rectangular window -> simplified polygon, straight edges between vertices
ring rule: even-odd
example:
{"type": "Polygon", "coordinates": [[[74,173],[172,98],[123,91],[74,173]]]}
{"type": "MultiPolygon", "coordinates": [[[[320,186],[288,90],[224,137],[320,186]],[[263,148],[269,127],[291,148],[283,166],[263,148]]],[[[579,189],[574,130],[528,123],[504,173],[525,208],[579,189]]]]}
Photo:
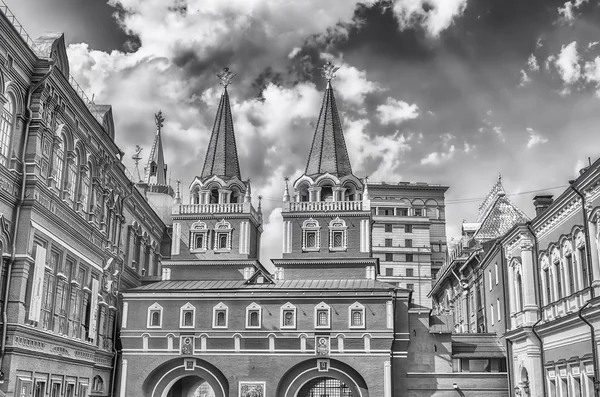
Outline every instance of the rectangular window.
{"type": "Polygon", "coordinates": [[[218,236],[218,249],[226,249],[228,248],[227,243],[228,234],[226,233],[219,233],[218,236]]]}
{"type": "Polygon", "coordinates": [[[501,320],[501,308],[500,303],[498,298],[496,306],[497,310],[497,321],[500,322],[501,320]]]}
{"type": "Polygon", "coordinates": [[[410,248],[414,247],[413,246],[413,240],[411,239],[406,239],[405,242],[405,247],[410,248]]]}
{"type": "Polygon", "coordinates": [[[355,309],[351,310],[351,323],[352,327],[363,327],[364,325],[363,310],[359,309],[355,309]]]}
{"type": "Polygon", "coordinates": [[[405,233],[412,233],[413,231],[413,225],[408,224],[406,225],[405,226],[405,233]]]}
{"type": "Polygon", "coordinates": [[[482,289],[479,285],[476,289],[477,297],[477,306],[479,310],[483,309],[482,290],[482,289]]]}
{"type": "Polygon", "coordinates": [[[407,270],[406,268],[406,277],[413,277],[414,270],[412,268],[408,268],[407,270]]]}
{"type": "Polygon", "coordinates": [[[393,230],[393,225],[391,224],[386,224],[384,225],[385,229],[385,232],[392,232],[393,230]]]}
{"type": "Polygon", "coordinates": [[[551,282],[549,268],[545,268],[547,269],[544,269],[544,278],[546,289],[546,304],[550,304],[552,300],[551,295],[551,282]]]}
{"type": "Polygon", "coordinates": [[[329,311],[325,309],[319,309],[316,311],[317,323],[317,327],[328,327],[329,325],[329,311]]]}
{"type": "Polygon", "coordinates": [[[193,325],[194,315],[194,311],[192,310],[183,310],[181,316],[182,314],[182,326],[185,327],[192,327],[193,325]]]}
{"type": "Polygon", "coordinates": [[[333,247],[336,248],[342,248],[343,246],[343,232],[341,231],[334,231],[333,234],[333,247]]]}
{"type": "Polygon", "coordinates": [[[307,231],[306,234],[306,247],[309,248],[315,248],[316,246],[316,232],[314,231],[307,231]]]}
{"type": "Polygon", "coordinates": [[[495,263],[495,283],[497,286],[499,282],[499,278],[498,265],[499,264],[495,263]]]}
{"type": "Polygon", "coordinates": [[[397,210],[398,216],[408,216],[408,209],[406,208],[398,208],[397,210]]]}
{"type": "Polygon", "coordinates": [[[204,234],[202,233],[198,233],[200,234],[195,234],[195,241],[194,248],[197,249],[203,249],[204,247],[204,234]]]}
{"type": "Polygon", "coordinates": [[[494,325],[494,306],[492,303],[490,306],[490,314],[491,324],[494,325]]]}
{"type": "Polygon", "coordinates": [[[583,288],[588,288],[589,286],[589,272],[586,253],[586,249],[585,247],[581,247],[580,249],[579,247],[579,255],[581,266],[582,274],[583,288]]]}
{"type": "Polygon", "coordinates": [[[248,310],[247,317],[247,327],[250,328],[259,328],[260,326],[260,310],[254,309],[250,309],[252,310],[248,310]]]}
{"type": "Polygon", "coordinates": [[[392,239],[385,239],[385,247],[392,247],[393,242],[392,239]]]}
{"type": "Polygon", "coordinates": [[[405,285],[407,286],[406,287],[407,289],[412,291],[413,289],[414,291],[414,284],[410,283],[409,283],[405,285]]]}
{"type": "Polygon", "coordinates": [[[295,328],[295,310],[291,309],[284,309],[282,312],[282,327],[287,328],[295,328]]]}
{"type": "Polygon", "coordinates": [[[557,298],[558,300],[562,299],[563,295],[562,286],[562,279],[561,275],[560,262],[556,262],[555,265],[555,274],[557,286],[557,298]]]}
{"type": "Polygon", "coordinates": [[[385,275],[388,276],[393,276],[393,268],[386,268],[385,271],[385,275]]]}
{"type": "Polygon", "coordinates": [[[490,268],[488,271],[488,278],[489,290],[492,291],[492,273],[490,268]]]}
{"type": "Polygon", "coordinates": [[[161,311],[159,310],[150,310],[150,326],[153,327],[160,327],[161,325],[161,311]]]}
{"type": "Polygon", "coordinates": [[[432,250],[434,252],[440,252],[440,245],[438,244],[431,244],[432,250]]]}
{"type": "Polygon", "coordinates": [[[226,327],[227,325],[227,312],[224,308],[219,310],[215,310],[215,314],[214,325],[216,327],[226,327]]]}
{"type": "Polygon", "coordinates": [[[569,280],[568,279],[569,285],[569,293],[572,294],[575,292],[575,280],[573,268],[573,262],[572,257],[571,255],[567,255],[565,256],[567,269],[569,280]]]}
{"type": "Polygon", "coordinates": [[[385,256],[385,261],[393,261],[393,253],[386,253],[385,256]]]}
{"type": "Polygon", "coordinates": [[[408,254],[404,255],[406,256],[406,262],[412,262],[414,261],[413,254],[408,254]]]}

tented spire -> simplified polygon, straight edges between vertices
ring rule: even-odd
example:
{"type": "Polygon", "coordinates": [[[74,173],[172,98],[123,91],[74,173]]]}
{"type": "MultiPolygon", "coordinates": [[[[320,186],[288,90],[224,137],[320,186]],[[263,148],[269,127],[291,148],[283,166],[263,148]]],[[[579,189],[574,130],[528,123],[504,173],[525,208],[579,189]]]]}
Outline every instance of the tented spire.
{"type": "Polygon", "coordinates": [[[157,129],[155,137],[145,170],[145,182],[149,185],[154,185],[167,186],[167,166],[165,163],[162,142],[161,131],[164,124],[164,118],[160,110],[155,116],[155,122],[157,129]]]}
{"type": "Polygon", "coordinates": [[[323,68],[323,74],[327,81],[327,86],[314,135],[312,145],[307,164],[305,174],[310,176],[319,174],[330,173],[339,177],[352,174],[351,167],[333,91],[330,81],[335,77],[335,73],[340,67],[334,67],[329,61],[323,68]]]}
{"type": "Polygon", "coordinates": [[[224,87],[217,112],[201,176],[208,177],[215,175],[224,178],[237,177],[241,179],[232,117],[227,87],[231,82],[235,74],[231,73],[228,68],[224,68],[222,72],[217,75],[219,77],[221,85],[224,87]]]}

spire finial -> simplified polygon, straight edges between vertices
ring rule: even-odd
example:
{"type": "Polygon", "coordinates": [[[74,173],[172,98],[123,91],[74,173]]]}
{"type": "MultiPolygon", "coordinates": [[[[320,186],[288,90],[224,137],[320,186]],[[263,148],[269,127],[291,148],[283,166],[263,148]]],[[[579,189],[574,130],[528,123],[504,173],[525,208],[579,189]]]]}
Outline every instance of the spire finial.
{"type": "Polygon", "coordinates": [[[139,161],[141,160],[141,156],[140,154],[143,149],[140,145],[136,145],[135,151],[132,157],[135,163],[135,168],[137,173],[138,181],[142,183],[142,180],[139,169],[139,161]]]}
{"type": "Polygon", "coordinates": [[[237,74],[232,73],[228,67],[224,67],[222,71],[216,75],[219,79],[220,80],[220,84],[226,89],[228,85],[230,85],[232,80],[237,74]]]}
{"type": "Polygon", "coordinates": [[[176,204],[181,204],[181,198],[180,191],[181,179],[177,179],[176,182],[177,187],[176,194],[174,202],[176,204]]]}
{"type": "Polygon", "coordinates": [[[155,123],[158,131],[160,131],[162,128],[164,124],[165,118],[164,118],[161,110],[160,110],[154,115],[155,117],[155,123]]]}
{"type": "Polygon", "coordinates": [[[498,181],[501,181],[502,180],[502,176],[500,172],[498,172],[498,181]]]}
{"type": "Polygon", "coordinates": [[[283,201],[286,202],[290,201],[290,196],[288,184],[289,178],[288,176],[284,176],[285,186],[283,198],[283,201]]]}
{"type": "Polygon", "coordinates": [[[328,83],[337,76],[335,74],[338,69],[339,71],[339,67],[334,66],[329,60],[322,68],[322,73],[323,77],[325,77],[328,82],[328,83]]]}

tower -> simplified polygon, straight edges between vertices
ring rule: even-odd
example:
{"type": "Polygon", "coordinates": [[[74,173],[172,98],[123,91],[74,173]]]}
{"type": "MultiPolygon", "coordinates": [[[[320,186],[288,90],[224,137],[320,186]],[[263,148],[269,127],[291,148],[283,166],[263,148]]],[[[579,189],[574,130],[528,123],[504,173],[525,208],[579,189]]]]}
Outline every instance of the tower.
{"type": "Polygon", "coordinates": [[[331,82],[338,68],[328,62],[322,69],[327,84],[304,174],[293,183],[293,196],[290,196],[286,180],[283,211],[283,260],[276,260],[276,265],[284,268],[286,278],[305,277],[310,271],[310,278],[326,277],[331,278],[353,278],[376,277],[370,272],[375,270],[376,260],[371,259],[370,232],[371,232],[370,203],[367,190],[360,179],[353,175],[331,82]]]}
{"type": "Polygon", "coordinates": [[[258,262],[260,236],[262,229],[262,214],[252,206],[250,181],[243,181],[241,177],[229,97],[227,88],[235,75],[226,68],[218,75],[223,89],[200,177],[196,177],[189,186],[189,202],[184,204],[179,197],[173,208],[173,241],[170,261],[162,262],[168,279],[237,279],[248,278],[258,268],[263,268],[258,262]]]}

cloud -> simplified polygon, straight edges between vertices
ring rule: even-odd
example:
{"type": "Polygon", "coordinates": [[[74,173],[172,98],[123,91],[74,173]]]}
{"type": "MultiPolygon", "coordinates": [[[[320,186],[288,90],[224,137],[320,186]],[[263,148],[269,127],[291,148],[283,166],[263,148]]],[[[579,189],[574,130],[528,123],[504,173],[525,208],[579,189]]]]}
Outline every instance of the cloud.
{"type": "Polygon", "coordinates": [[[531,148],[539,144],[543,144],[549,141],[548,140],[548,139],[544,137],[537,132],[533,129],[529,127],[526,129],[530,136],[529,140],[527,144],[527,148],[531,148]]]}
{"type": "Polygon", "coordinates": [[[530,71],[538,71],[539,69],[539,65],[537,61],[537,59],[534,54],[531,54],[528,59],[528,66],[530,71]]]}
{"type": "Polygon", "coordinates": [[[526,70],[521,69],[520,71],[521,75],[520,82],[519,86],[524,86],[531,82],[531,78],[529,77],[525,71],[526,70]]]}
{"type": "Polygon", "coordinates": [[[434,37],[438,36],[442,31],[446,29],[453,23],[454,19],[461,16],[464,12],[467,6],[467,0],[398,0],[393,4],[393,9],[401,29],[409,28],[418,24],[422,25],[429,34],[434,37]]]}
{"type": "Polygon", "coordinates": [[[584,77],[587,82],[594,83],[596,84],[596,96],[600,98],[600,56],[598,56],[592,61],[586,62],[584,68],[584,77]]]}
{"type": "Polygon", "coordinates": [[[465,154],[467,154],[473,150],[475,149],[475,145],[471,145],[467,142],[465,140],[464,144],[464,148],[463,150],[465,154]]]}
{"type": "Polygon", "coordinates": [[[455,146],[451,145],[447,152],[433,152],[420,160],[421,165],[438,165],[445,162],[449,160],[454,156],[455,150],[455,146]]]}
{"type": "Polygon", "coordinates": [[[564,19],[565,20],[569,22],[573,21],[575,18],[573,11],[580,7],[583,3],[587,3],[589,1],[587,0],[575,0],[574,2],[572,1],[568,1],[564,3],[563,7],[558,7],[558,12],[564,19]]]}
{"type": "Polygon", "coordinates": [[[581,76],[581,68],[579,64],[579,55],[577,49],[577,44],[575,40],[569,44],[561,47],[561,51],[556,59],[555,64],[562,80],[567,85],[575,83],[581,76]]]}
{"type": "Polygon", "coordinates": [[[414,119],[419,116],[418,106],[415,104],[409,104],[406,102],[397,100],[391,97],[388,97],[385,103],[377,106],[377,114],[382,125],[395,124],[399,124],[406,120],[414,119]]]}
{"type": "Polygon", "coordinates": [[[600,43],[597,41],[593,41],[595,42],[590,42],[587,47],[589,49],[591,49],[600,43]]]}

